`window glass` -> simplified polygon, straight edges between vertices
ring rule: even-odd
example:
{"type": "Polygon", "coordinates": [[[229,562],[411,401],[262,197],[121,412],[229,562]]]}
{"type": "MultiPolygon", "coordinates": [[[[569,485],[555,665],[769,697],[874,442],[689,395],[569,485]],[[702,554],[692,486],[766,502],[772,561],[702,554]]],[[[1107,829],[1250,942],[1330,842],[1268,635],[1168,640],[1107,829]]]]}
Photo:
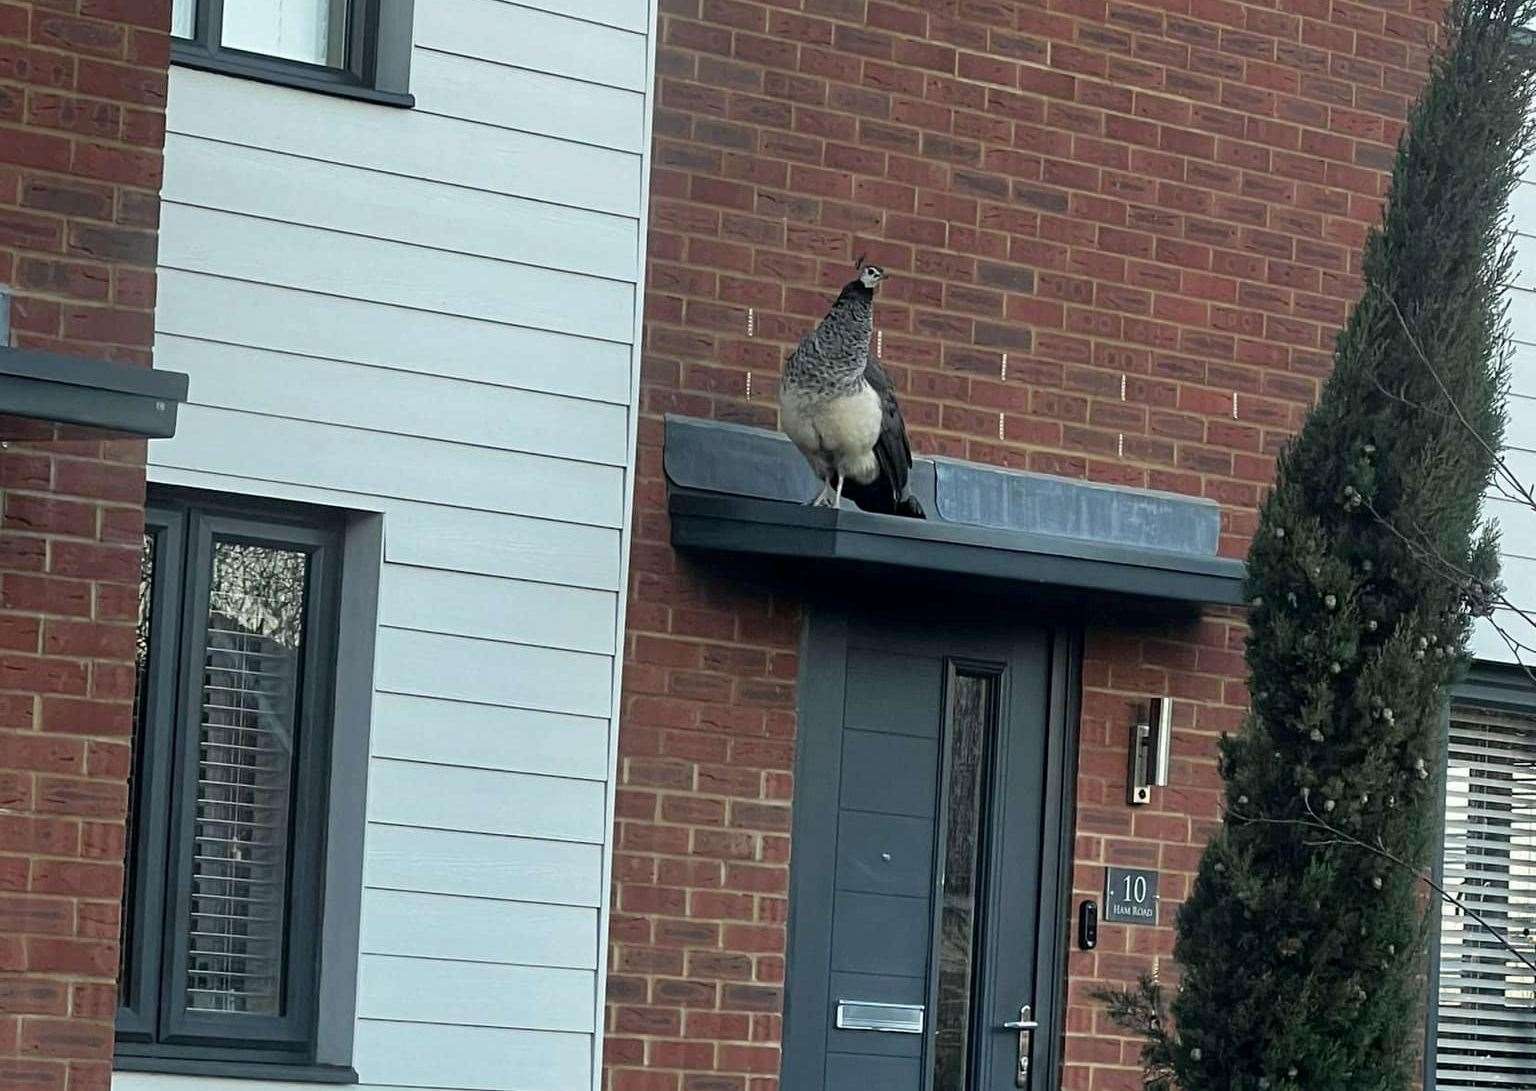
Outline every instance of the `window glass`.
{"type": "Polygon", "coordinates": [[[289,60],[336,68],[346,65],[346,27],[349,3],[345,0],[224,0],[221,44],[226,47],[289,60]]]}
{"type": "Polygon", "coordinates": [[[308,556],[304,552],[218,540],[214,545],[204,664],[195,826],[189,849],[192,856],[186,1006],[192,1010],[281,1015],[284,980],[284,939],[288,901],[291,809],[308,556]]]}
{"type": "Polygon", "coordinates": [[[941,894],[937,1008],[933,1066],[935,1091],[966,1091],[975,971],[981,840],[985,806],[985,768],[990,739],[994,733],[996,677],[958,672],[953,679],[948,730],[946,827],[941,894]]]}
{"type": "Polygon", "coordinates": [[[196,0],[173,0],[171,24],[171,33],[173,37],[188,39],[193,38],[196,27],[196,0]]]}
{"type": "MultiPolygon", "coordinates": [[[[146,695],[149,675],[151,630],[155,563],[159,540],[158,533],[149,528],[142,538],[138,615],[136,629],[135,664],[135,692],[132,715],[133,740],[137,751],[144,736],[146,695]]],[[[123,912],[120,923],[120,949],[119,995],[121,999],[129,995],[130,976],[136,969],[131,962],[132,942],[132,913],[123,912]]],[[[129,851],[125,861],[124,900],[130,904],[136,893],[139,878],[135,853],[129,851]]],[[[134,809],[131,805],[125,819],[125,842],[132,846],[135,836],[134,809]]],[[[130,763],[127,789],[131,800],[137,788],[135,762],[130,763]]]]}
{"type": "MultiPolygon", "coordinates": [[[[1451,724],[1447,774],[1443,882],[1448,891],[1524,950],[1536,950],[1536,719],[1458,709],[1451,724]]],[[[1461,908],[1447,903],[1442,908],[1435,1082],[1438,1088],[1536,1087],[1536,976],[1461,908]]]]}

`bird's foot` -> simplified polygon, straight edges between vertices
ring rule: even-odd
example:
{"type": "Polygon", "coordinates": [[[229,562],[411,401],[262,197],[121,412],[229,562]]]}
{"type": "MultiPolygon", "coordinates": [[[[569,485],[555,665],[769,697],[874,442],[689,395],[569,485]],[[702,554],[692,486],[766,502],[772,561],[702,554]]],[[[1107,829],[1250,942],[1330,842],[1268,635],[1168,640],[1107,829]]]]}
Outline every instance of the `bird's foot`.
{"type": "Polygon", "coordinates": [[[835,506],[835,502],[833,490],[830,484],[824,483],[821,491],[811,502],[810,506],[815,507],[831,507],[835,506]]]}

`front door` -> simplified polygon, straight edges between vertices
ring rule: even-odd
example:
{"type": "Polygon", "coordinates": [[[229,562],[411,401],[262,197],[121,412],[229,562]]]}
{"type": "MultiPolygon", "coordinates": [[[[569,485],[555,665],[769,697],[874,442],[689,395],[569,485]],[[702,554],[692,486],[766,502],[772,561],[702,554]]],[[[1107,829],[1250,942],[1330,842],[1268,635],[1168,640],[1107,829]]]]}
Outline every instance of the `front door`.
{"type": "Polygon", "coordinates": [[[1053,1089],[1059,974],[1061,792],[1070,656],[1065,638],[1043,627],[961,619],[947,612],[917,622],[819,612],[812,617],[802,667],[783,1080],[786,1091],[995,1091],[1020,1087],[1053,1089]]]}

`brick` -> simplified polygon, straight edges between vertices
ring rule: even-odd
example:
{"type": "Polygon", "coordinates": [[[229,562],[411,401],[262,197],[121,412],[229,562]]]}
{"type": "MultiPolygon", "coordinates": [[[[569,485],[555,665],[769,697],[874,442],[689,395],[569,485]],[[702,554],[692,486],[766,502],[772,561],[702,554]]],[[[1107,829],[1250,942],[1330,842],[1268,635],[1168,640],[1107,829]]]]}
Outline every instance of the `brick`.
{"type": "Polygon", "coordinates": [[[68,856],[76,852],[79,845],[79,829],[77,823],[68,819],[17,814],[0,814],[0,842],[10,851],[39,855],[68,856]]]}
{"type": "Polygon", "coordinates": [[[50,619],[44,627],[43,648],[44,654],[51,655],[102,659],[131,660],[134,655],[136,632],[132,625],[50,619]]]}
{"type": "MultiPolygon", "coordinates": [[[[83,57],[78,63],[76,86],[81,93],[118,102],[163,107],[165,102],[167,81],[165,70],[118,64],[83,57]]],[[[105,178],[104,174],[92,172],[90,177],[105,178]]]]}
{"type": "Polygon", "coordinates": [[[0,209],[0,246],[13,247],[20,250],[55,252],[61,249],[63,236],[61,223],[55,218],[25,211],[0,209]]]}
{"type": "Polygon", "coordinates": [[[23,1020],[21,1036],[21,1051],[23,1055],[35,1054],[52,1058],[80,1058],[101,1057],[111,1052],[113,1028],[109,1022],[93,1022],[80,1019],[54,1019],[41,1018],[23,1020]]]}
{"type": "Polygon", "coordinates": [[[123,27],[99,21],[79,18],[64,14],[39,11],[32,21],[31,40],[38,45],[67,52],[89,54],[111,58],[122,57],[128,37],[123,27]]]}
{"type": "Polygon", "coordinates": [[[77,223],[71,225],[68,240],[68,251],[100,260],[147,266],[153,266],[156,258],[156,236],[154,232],[102,225],[77,223]]]}
{"type": "Polygon", "coordinates": [[[0,732],[0,767],[11,769],[60,774],[84,773],[85,746],[76,740],[26,732],[0,732]]]}
{"type": "MultiPolygon", "coordinates": [[[[74,929],[75,913],[73,900],[63,898],[51,898],[4,894],[0,898],[0,921],[6,933],[12,935],[33,934],[71,935],[74,929]]],[[[7,846],[19,849],[23,846],[7,846]]],[[[0,977],[0,982],[4,982],[6,978],[0,977]]]]}
{"type": "Polygon", "coordinates": [[[117,971],[117,946],[115,942],[86,941],[52,938],[28,937],[25,941],[25,946],[28,969],[41,973],[78,974],[99,977],[112,977],[117,971]]]}
{"type": "Polygon", "coordinates": [[[65,337],[81,341],[147,346],[153,341],[153,315],[149,312],[106,307],[65,306],[62,316],[62,330],[65,337]]]}
{"type": "MultiPolygon", "coordinates": [[[[53,469],[53,490],[61,495],[122,502],[141,505],[144,497],[144,472],[141,466],[127,466],[77,459],[57,459],[53,469]]],[[[135,554],[134,568],[128,577],[115,576],[137,582],[137,560],[135,554]]],[[[111,571],[116,572],[127,571],[113,565],[111,571]]]]}
{"type": "Polygon", "coordinates": [[[119,701],[94,701],[63,697],[48,697],[42,699],[42,729],[46,732],[57,734],[102,736],[127,736],[132,729],[131,704],[119,701]]]}
{"type": "MultiPolygon", "coordinates": [[[[58,981],[30,978],[0,977],[0,1014],[13,1015],[41,1015],[62,1016],[67,1014],[69,993],[64,984],[58,981]]],[[[39,1020],[27,1020],[26,1025],[31,1028],[39,1020]]],[[[46,1054],[51,1057],[62,1055],[47,1049],[46,1054]]]]}
{"type": "MultiPolygon", "coordinates": [[[[4,53],[0,53],[0,79],[33,86],[60,88],[68,87],[75,76],[76,66],[74,59],[64,53],[9,44],[4,53]]],[[[13,134],[7,134],[7,141],[11,139],[13,134]]],[[[8,162],[11,147],[8,143],[8,162]]]]}
{"type": "Polygon", "coordinates": [[[127,790],[126,783],[55,777],[40,777],[37,789],[39,811],[53,814],[105,818],[121,818],[127,811],[127,790]]]}
{"type": "MultiPolygon", "coordinates": [[[[49,547],[49,573],[68,577],[123,581],[137,580],[141,551],[129,547],[97,545],[64,540],[54,540],[49,547]]],[[[59,473],[63,477],[63,467],[59,466],[59,473]]]]}
{"type": "Polygon", "coordinates": [[[94,983],[82,983],[73,985],[70,994],[71,1011],[78,1016],[85,1019],[107,1020],[115,1017],[118,1000],[116,987],[94,983]]]}
{"type": "Polygon", "coordinates": [[[139,150],[79,140],[73,146],[69,170],[76,175],[154,190],[159,188],[162,175],[162,161],[158,151],[139,150]]]}
{"type": "Polygon", "coordinates": [[[121,126],[121,108],[113,104],[58,94],[35,92],[28,98],[27,124],[44,128],[62,130],[86,136],[109,139],[117,137],[121,126]]]}
{"type": "Polygon", "coordinates": [[[86,681],[84,667],[77,663],[34,656],[28,656],[0,653],[0,690],[18,690],[42,693],[83,693],[86,681]]]}
{"type": "Polygon", "coordinates": [[[11,1091],[65,1091],[67,1067],[63,1062],[45,1059],[0,1057],[0,1085],[11,1091]]]}

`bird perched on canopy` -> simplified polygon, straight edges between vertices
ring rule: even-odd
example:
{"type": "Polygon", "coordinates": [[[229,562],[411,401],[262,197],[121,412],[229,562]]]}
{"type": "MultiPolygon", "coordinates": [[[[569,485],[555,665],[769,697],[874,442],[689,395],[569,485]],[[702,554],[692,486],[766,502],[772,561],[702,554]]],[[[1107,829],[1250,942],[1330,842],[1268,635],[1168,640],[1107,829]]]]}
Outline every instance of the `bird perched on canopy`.
{"type": "Polygon", "coordinates": [[[827,315],[797,346],[786,365],[779,388],[782,428],[810,464],[823,486],[812,505],[838,507],[844,494],[865,511],[924,519],[924,510],[907,489],[913,453],[890,378],[870,352],[875,287],[887,276],[882,267],[866,264],[860,259],[858,276],[844,287],[827,315]]]}

